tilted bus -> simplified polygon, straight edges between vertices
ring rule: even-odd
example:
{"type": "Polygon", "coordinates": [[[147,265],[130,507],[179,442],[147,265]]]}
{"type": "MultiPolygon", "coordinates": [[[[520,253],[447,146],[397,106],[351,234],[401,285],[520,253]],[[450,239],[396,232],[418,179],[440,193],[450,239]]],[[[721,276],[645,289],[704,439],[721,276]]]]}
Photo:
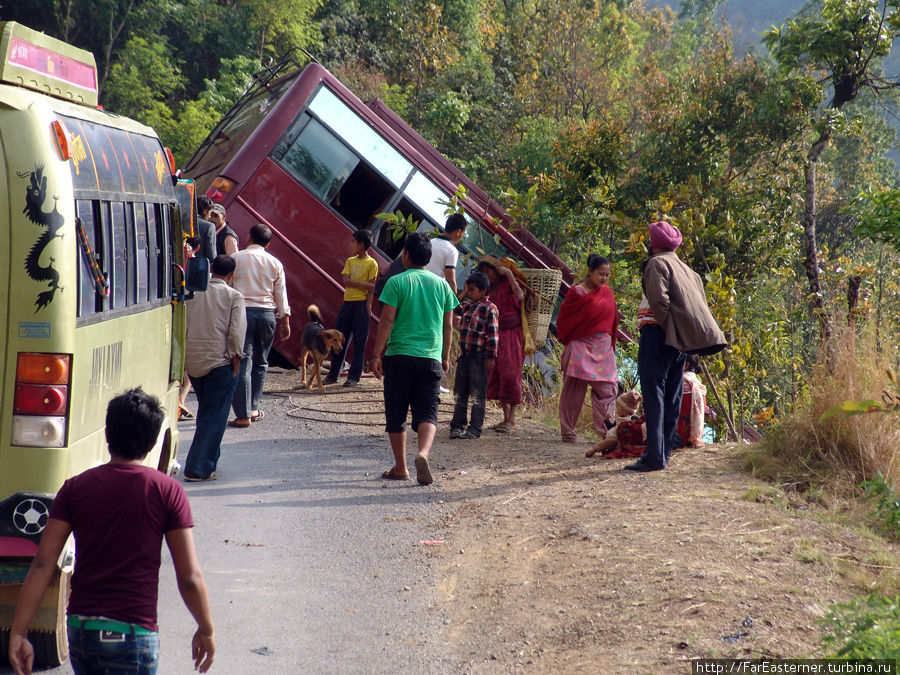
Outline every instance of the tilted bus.
{"type": "MultiPolygon", "coordinates": [[[[285,264],[294,335],[306,324],[306,305],[317,303],[328,325],[333,325],[342,298],[341,271],[349,254],[352,232],[358,228],[370,229],[375,243],[373,254],[382,270],[401,252],[402,241],[377,214],[398,212],[413,218],[421,231],[441,230],[446,219],[445,206],[462,185],[467,192],[462,202],[470,223],[460,247],[464,254],[512,256],[528,267],[563,270],[563,294],[573,280],[571,270],[527,230],[516,227],[503,209],[380,100],[365,104],[314,59],[304,66],[289,57],[255,75],[252,84],[187,162],[182,172],[195,180],[198,189],[227,207],[228,221],[242,239],[257,221],[271,226],[274,236],[269,250],[285,264]]],[[[299,339],[276,345],[279,352],[295,365],[299,358],[299,339]]],[[[458,283],[464,281],[466,266],[460,266],[458,283]]]]}
{"type": "MultiPolygon", "coordinates": [[[[2,25],[0,86],[0,238],[4,243],[0,266],[0,329],[2,393],[0,400],[0,645],[5,656],[17,594],[37,547],[53,497],[66,478],[108,460],[104,434],[106,404],[116,394],[138,385],[162,399],[168,416],[147,463],[168,473],[174,466],[177,443],[177,391],[182,372],[184,303],[173,299],[173,286],[182,280],[177,267],[182,255],[182,232],[173,181],[173,161],[151,128],[97,109],[97,71],[91,54],[11,22],[2,25]]],[[[56,582],[44,598],[31,626],[38,664],[55,665],[67,658],[65,611],[73,552],[71,539],[60,560],[56,582]]]]}

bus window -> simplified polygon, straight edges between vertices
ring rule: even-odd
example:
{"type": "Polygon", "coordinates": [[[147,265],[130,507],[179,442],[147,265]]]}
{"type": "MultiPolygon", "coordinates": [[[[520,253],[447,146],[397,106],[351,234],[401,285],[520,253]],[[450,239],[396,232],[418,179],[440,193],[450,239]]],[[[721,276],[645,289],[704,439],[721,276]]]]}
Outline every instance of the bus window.
{"type": "Polygon", "coordinates": [[[411,163],[346,105],[342,102],[329,90],[323,86],[317,92],[309,104],[309,110],[335,132],[338,137],[370,164],[397,188],[402,187],[413,168],[411,163]]]}
{"type": "Polygon", "coordinates": [[[448,202],[449,198],[433,183],[420,172],[416,171],[404,189],[404,194],[434,221],[440,224],[440,229],[443,230],[443,225],[447,217],[445,213],[446,206],[443,202],[448,202]]]}
{"type": "MultiPolygon", "coordinates": [[[[90,316],[98,311],[98,296],[93,276],[87,256],[84,251],[81,251],[79,257],[80,262],[78,270],[79,284],[79,298],[77,316],[90,316]]],[[[77,214],[82,223],[89,247],[93,250],[98,257],[99,263],[99,252],[97,252],[97,240],[96,223],[94,209],[94,202],[87,200],[76,200],[77,214]]]]}
{"type": "MultiPolygon", "coordinates": [[[[395,192],[395,188],[385,181],[383,177],[364,162],[327,129],[315,119],[307,118],[302,130],[291,143],[279,143],[272,156],[322,201],[332,207],[351,224],[359,229],[368,227],[373,217],[395,192]]],[[[286,136],[291,138],[294,134],[290,129],[286,136]]],[[[299,120],[294,125],[304,122],[299,120]]]]}
{"type": "Polygon", "coordinates": [[[160,279],[160,266],[162,255],[162,251],[158,232],[157,205],[148,203],[145,207],[147,226],[149,260],[148,277],[148,286],[149,298],[152,300],[164,297],[166,295],[161,288],[160,279]]]}
{"type": "Polygon", "coordinates": [[[115,310],[127,306],[128,281],[127,246],[127,230],[125,216],[125,204],[121,202],[110,202],[110,218],[112,238],[110,245],[113,266],[111,286],[112,306],[115,310]]]}
{"type": "MultiPolygon", "coordinates": [[[[165,297],[169,297],[172,287],[172,273],[171,266],[177,260],[172,245],[171,229],[173,221],[172,212],[173,207],[164,207],[161,205],[157,205],[159,217],[158,220],[158,239],[161,243],[160,268],[162,291],[165,297]]],[[[179,247],[181,244],[181,236],[178,237],[179,247]]]]}
{"type": "Polygon", "coordinates": [[[134,204],[135,260],[135,264],[137,295],[137,302],[141,303],[155,298],[149,292],[149,278],[148,271],[149,265],[147,228],[145,206],[142,202],[134,204]]]}

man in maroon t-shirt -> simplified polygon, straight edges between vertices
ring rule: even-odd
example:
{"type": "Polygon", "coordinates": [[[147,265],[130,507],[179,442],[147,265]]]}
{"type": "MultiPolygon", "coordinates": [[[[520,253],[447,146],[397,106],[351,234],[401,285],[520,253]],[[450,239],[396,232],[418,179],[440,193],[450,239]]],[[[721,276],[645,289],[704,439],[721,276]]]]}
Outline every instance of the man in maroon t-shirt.
{"type": "Polygon", "coordinates": [[[74,533],[77,555],[68,610],[68,632],[72,666],[77,674],[94,672],[98,662],[134,668],[133,672],[151,675],[156,673],[158,660],[157,601],[162,538],[166,539],[172,557],[180,595],[199,626],[191,641],[194,666],[204,673],[211,667],[215,651],[214,631],[205,582],[197,560],[191,530],[193,523],[187,497],[179,482],[141,463],[157,440],[165,414],[158,399],[137,388],[115,397],[109,404],[106,417],[106,434],[111,461],[67,480],[57,494],[35,558],[20,593],[10,636],[9,659],[17,675],[31,673],[34,651],[27,639],[27,627],[55,571],[56,562],[70,533],[74,533]]]}

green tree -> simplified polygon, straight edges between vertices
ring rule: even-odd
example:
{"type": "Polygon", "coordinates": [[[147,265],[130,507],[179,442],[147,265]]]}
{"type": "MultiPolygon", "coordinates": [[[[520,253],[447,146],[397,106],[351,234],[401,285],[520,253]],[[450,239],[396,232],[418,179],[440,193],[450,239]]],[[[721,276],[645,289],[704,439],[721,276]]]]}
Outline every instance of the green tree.
{"type": "Polygon", "coordinates": [[[822,99],[830,91],[830,101],[815,117],[813,124],[814,137],[804,162],[805,194],[804,223],[804,265],[814,312],[818,319],[825,345],[831,345],[832,326],[820,279],[820,256],[817,244],[816,179],[817,164],[836,131],[840,131],[846,119],[843,109],[867,89],[878,90],[897,86],[897,82],[883,78],[877,69],[890,52],[900,26],[900,9],[896,0],[824,0],[819,14],[805,14],[769,31],[763,40],[783,69],[798,72],[813,71],[822,89],[822,99]]]}

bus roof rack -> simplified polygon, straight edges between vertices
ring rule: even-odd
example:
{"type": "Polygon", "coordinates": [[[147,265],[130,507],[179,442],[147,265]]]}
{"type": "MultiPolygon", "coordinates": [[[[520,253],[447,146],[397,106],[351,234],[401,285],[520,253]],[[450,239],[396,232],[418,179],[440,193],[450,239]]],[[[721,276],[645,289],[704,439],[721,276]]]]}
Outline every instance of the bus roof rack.
{"type": "Polygon", "coordinates": [[[270,88],[274,82],[278,82],[287,77],[295,77],[307,65],[312,62],[320,63],[313,55],[303,48],[294,46],[281,56],[279,60],[254,73],[242,94],[223,116],[219,122],[202,142],[181,171],[186,174],[193,170],[199,164],[221,132],[242,109],[247,102],[259,94],[261,90],[270,88]],[[307,58],[306,62],[301,64],[294,56],[296,52],[301,52],[307,58]]]}

